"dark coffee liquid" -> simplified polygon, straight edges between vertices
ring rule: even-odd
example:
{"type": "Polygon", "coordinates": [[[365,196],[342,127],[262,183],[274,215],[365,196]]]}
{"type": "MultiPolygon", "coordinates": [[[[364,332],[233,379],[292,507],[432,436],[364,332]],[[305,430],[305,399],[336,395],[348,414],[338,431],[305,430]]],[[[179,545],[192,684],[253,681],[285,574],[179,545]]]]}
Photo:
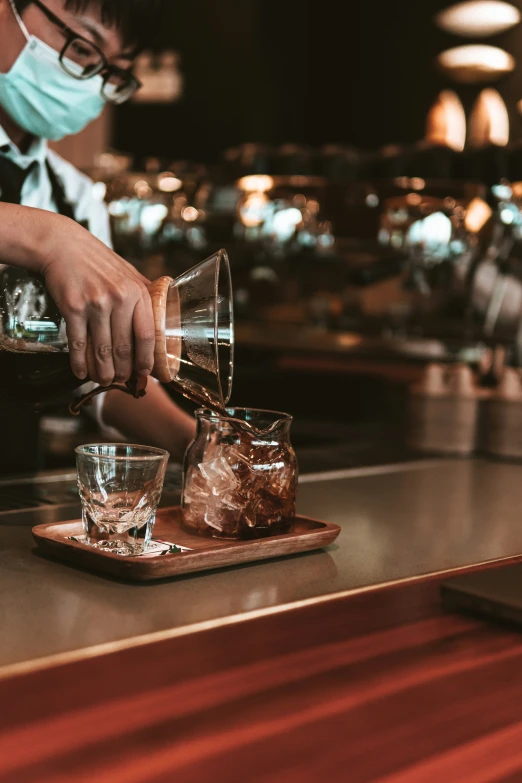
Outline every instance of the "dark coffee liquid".
{"type": "Polygon", "coordinates": [[[174,390],[194,403],[204,408],[208,408],[220,416],[227,416],[227,412],[214,395],[210,392],[201,387],[195,385],[191,386],[188,382],[183,386],[174,380],[169,385],[174,390]]]}
{"type": "Polygon", "coordinates": [[[39,354],[19,354],[0,350],[0,400],[26,405],[35,409],[40,409],[50,404],[63,401],[65,406],[68,403],[71,393],[85,382],[78,379],[73,373],[70,367],[70,358],[67,352],[47,352],[39,354]]]}

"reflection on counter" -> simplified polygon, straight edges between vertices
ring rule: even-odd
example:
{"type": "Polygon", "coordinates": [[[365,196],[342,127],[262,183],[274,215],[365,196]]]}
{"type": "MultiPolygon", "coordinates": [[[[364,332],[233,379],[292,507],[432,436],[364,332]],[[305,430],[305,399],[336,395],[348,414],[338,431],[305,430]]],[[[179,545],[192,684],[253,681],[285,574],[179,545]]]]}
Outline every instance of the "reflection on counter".
{"type": "Polygon", "coordinates": [[[6,643],[0,647],[0,667],[66,651],[79,650],[110,642],[134,638],[174,628],[180,628],[218,618],[227,618],[247,612],[279,606],[302,596],[335,590],[338,583],[338,566],[329,551],[284,558],[278,561],[219,570],[207,574],[183,577],[149,585],[131,585],[96,576],[47,560],[32,553],[30,528],[21,526],[1,527],[6,552],[1,577],[2,589],[12,600],[4,601],[0,610],[0,620],[5,631],[6,643]],[[15,564],[10,555],[16,553],[19,559],[15,564]],[[21,589],[20,576],[24,579],[25,589],[21,589]],[[26,617],[27,622],[19,623],[20,616],[26,617]]]}

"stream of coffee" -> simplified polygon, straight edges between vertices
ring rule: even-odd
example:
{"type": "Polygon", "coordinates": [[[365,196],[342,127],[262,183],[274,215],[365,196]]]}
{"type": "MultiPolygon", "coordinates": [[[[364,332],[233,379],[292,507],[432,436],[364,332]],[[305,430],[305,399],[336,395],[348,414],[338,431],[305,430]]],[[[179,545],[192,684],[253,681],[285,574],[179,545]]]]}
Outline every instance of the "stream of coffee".
{"type": "Polygon", "coordinates": [[[247,421],[240,420],[229,415],[226,409],[213,394],[202,388],[190,387],[186,385],[182,386],[175,381],[171,381],[170,387],[196,404],[204,408],[210,409],[214,413],[221,418],[225,418],[232,428],[238,431],[246,431],[253,437],[260,436],[266,436],[275,425],[271,425],[265,429],[260,430],[247,421]]]}

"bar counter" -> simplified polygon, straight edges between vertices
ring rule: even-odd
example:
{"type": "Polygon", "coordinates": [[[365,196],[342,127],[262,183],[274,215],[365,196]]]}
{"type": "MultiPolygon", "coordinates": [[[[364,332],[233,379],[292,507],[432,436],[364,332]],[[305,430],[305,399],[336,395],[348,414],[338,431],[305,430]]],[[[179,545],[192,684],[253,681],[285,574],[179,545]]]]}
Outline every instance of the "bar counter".
{"type": "Polygon", "coordinates": [[[29,528],[12,521],[2,526],[3,543],[0,566],[1,624],[0,721],[0,779],[11,782],[94,779],[98,781],[257,781],[374,780],[395,782],[517,780],[522,773],[521,635],[476,620],[444,614],[439,604],[438,583],[446,571],[520,557],[522,548],[520,465],[452,459],[304,476],[300,490],[300,512],[339,523],[343,530],[336,544],[326,551],[145,586],[124,585],[44,560],[33,553],[29,528]]]}

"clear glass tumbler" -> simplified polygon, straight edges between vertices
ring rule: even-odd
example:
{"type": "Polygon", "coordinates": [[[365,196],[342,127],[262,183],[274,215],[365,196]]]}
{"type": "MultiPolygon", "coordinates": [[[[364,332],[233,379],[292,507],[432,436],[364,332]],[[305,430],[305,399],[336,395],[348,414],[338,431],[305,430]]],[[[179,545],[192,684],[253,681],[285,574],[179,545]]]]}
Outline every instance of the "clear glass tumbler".
{"type": "Polygon", "coordinates": [[[169,454],[165,451],[144,446],[121,444],[95,444],[82,446],[76,449],[78,484],[82,507],[82,514],[86,543],[103,550],[126,556],[137,556],[145,551],[151,538],[157,509],[161,496],[169,454]]]}

